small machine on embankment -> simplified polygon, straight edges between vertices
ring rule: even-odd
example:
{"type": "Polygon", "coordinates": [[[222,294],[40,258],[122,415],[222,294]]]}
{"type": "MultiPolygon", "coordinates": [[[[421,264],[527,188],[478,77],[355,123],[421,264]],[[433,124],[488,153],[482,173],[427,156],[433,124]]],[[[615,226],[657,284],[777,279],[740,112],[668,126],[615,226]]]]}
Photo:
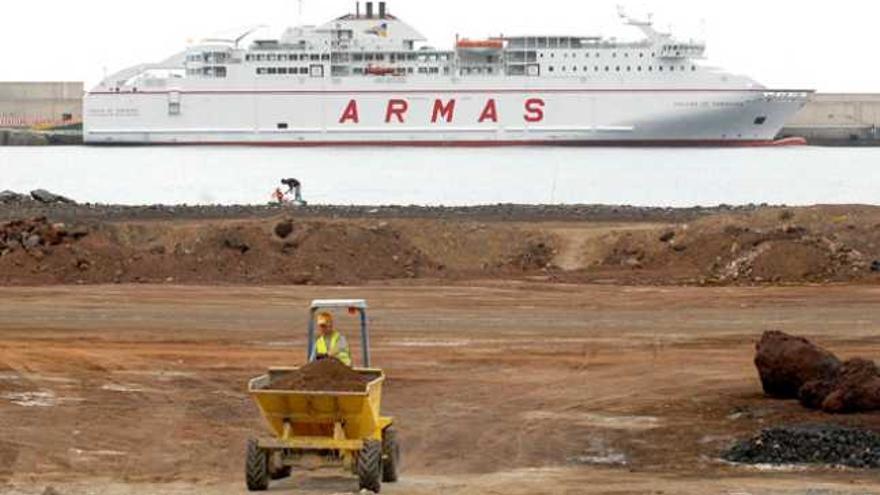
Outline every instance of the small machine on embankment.
{"type": "Polygon", "coordinates": [[[267,374],[250,380],[249,390],[274,436],[270,438],[248,440],[246,459],[246,480],[249,491],[262,491],[268,489],[270,480],[288,477],[299,460],[308,455],[321,460],[322,464],[342,466],[358,476],[360,488],[379,493],[382,482],[397,482],[400,451],[392,417],[381,416],[382,389],[385,379],[384,371],[371,367],[369,335],[366,313],[367,306],[364,300],[327,300],[312,302],[308,336],[308,365],[298,368],[272,368],[267,374]],[[361,333],[362,367],[351,368],[334,359],[316,360],[314,351],[315,341],[315,319],[319,311],[346,309],[350,315],[359,316],[361,333]]]}

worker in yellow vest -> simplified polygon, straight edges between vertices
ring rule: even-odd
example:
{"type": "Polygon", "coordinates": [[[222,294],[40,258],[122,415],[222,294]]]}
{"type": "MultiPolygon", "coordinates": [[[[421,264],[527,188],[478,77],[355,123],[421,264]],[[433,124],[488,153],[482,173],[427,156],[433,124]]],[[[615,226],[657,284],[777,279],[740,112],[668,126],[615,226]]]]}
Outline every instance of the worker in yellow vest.
{"type": "Polygon", "coordinates": [[[314,359],[323,359],[330,357],[337,359],[348,366],[352,366],[352,361],[349,347],[346,338],[335,329],[332,314],[325,312],[318,314],[316,321],[319,333],[314,346],[314,359]]]}

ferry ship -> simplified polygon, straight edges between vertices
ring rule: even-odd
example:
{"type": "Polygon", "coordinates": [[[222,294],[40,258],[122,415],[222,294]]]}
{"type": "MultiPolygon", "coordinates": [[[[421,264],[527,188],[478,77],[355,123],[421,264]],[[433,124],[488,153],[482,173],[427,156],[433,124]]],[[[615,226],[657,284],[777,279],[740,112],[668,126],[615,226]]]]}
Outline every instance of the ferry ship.
{"type": "Polygon", "coordinates": [[[396,145],[751,145],[772,144],[786,121],[806,104],[812,90],[768,89],[752,79],[706,65],[704,43],[679,39],[656,29],[651,21],[620,13],[621,21],[641,31],[642,39],[630,43],[596,36],[528,35],[456,40],[452,49],[432,48],[418,31],[389,12],[385,2],[370,3],[321,26],[289,27],[278,39],[259,39],[251,31],[235,39],[208,39],[160,63],[139,65],[109,76],[87,93],[84,103],[84,140],[93,144],[396,145]]]}

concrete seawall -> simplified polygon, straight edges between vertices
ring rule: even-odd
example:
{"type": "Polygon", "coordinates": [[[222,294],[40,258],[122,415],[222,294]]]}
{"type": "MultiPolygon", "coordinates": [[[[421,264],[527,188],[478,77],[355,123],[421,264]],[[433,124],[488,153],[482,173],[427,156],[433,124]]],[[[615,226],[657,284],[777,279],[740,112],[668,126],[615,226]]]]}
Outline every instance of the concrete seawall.
{"type": "Polygon", "coordinates": [[[880,146],[880,94],[816,94],[810,102],[782,131],[782,136],[798,136],[806,138],[810,144],[832,146],[880,146]]]}
{"type": "Polygon", "coordinates": [[[0,129],[0,146],[35,146],[58,145],[75,145],[84,143],[81,131],[35,131],[15,129],[0,129]]]}

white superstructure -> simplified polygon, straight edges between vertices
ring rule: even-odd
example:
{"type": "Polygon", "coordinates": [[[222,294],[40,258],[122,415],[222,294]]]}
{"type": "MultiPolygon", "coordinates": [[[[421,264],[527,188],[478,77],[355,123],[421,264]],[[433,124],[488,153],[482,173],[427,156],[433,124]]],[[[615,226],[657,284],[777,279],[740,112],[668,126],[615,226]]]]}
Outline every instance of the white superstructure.
{"type": "Polygon", "coordinates": [[[788,119],[802,107],[812,92],[805,90],[770,90],[750,79],[701,64],[705,47],[702,43],[678,40],[654,29],[651,22],[620,16],[645,34],[642,41],[630,43],[587,36],[516,36],[477,40],[459,39],[452,50],[433,49],[416,30],[387,12],[384,1],[318,27],[306,26],[287,29],[279,39],[257,39],[242,47],[242,40],[207,40],[159,64],[140,65],[110,76],[89,92],[84,102],[84,134],[88,144],[207,144],[218,143],[304,145],[336,144],[485,145],[518,144],[758,144],[772,141],[788,119]]]}

